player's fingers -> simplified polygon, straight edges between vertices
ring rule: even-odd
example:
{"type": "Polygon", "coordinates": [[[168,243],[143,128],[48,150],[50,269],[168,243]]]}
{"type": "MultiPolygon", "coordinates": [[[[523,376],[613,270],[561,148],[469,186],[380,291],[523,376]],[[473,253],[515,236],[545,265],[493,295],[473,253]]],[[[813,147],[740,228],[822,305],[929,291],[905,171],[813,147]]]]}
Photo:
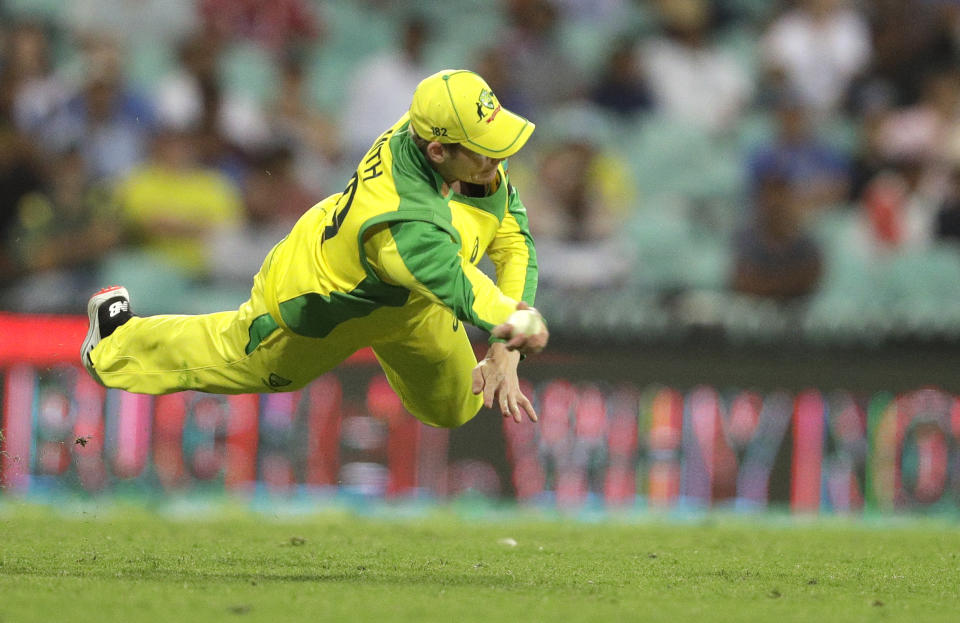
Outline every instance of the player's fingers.
{"type": "Polygon", "coordinates": [[[535,354],[541,352],[546,345],[548,335],[545,331],[536,335],[529,337],[525,342],[521,350],[525,354],[535,354]]]}
{"type": "Polygon", "coordinates": [[[508,323],[504,323],[499,325],[498,325],[491,330],[491,334],[495,337],[501,339],[509,339],[513,332],[513,327],[508,323]]]}
{"type": "Polygon", "coordinates": [[[524,349],[525,345],[529,338],[525,334],[520,334],[510,339],[506,344],[507,350],[521,350],[521,352],[525,352],[524,349]]]}
{"type": "Polygon", "coordinates": [[[497,391],[503,379],[503,374],[498,374],[490,378],[485,378],[483,390],[484,398],[485,407],[492,408],[497,391]]]}
{"type": "Polygon", "coordinates": [[[529,419],[534,422],[538,422],[538,417],[534,408],[532,404],[526,396],[522,394],[519,395],[518,402],[519,404],[526,413],[529,419]]]}
{"type": "Polygon", "coordinates": [[[472,374],[472,394],[479,394],[483,390],[484,386],[484,381],[482,371],[479,365],[473,369],[472,374]]]}
{"type": "Polygon", "coordinates": [[[520,410],[517,405],[516,397],[513,392],[508,392],[507,402],[507,406],[510,416],[519,424],[522,420],[522,415],[520,410]]]}
{"type": "Polygon", "coordinates": [[[514,349],[525,355],[531,355],[539,353],[541,349],[534,347],[531,342],[527,341],[521,347],[514,349]]]}

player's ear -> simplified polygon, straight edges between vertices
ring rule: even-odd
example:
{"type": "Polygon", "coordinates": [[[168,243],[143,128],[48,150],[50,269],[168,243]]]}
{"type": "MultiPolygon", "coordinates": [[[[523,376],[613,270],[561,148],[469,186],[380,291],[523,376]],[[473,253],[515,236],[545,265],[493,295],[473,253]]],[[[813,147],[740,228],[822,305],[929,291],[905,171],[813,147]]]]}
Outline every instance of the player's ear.
{"type": "Polygon", "coordinates": [[[428,159],[432,162],[438,164],[443,163],[447,158],[447,153],[442,143],[436,141],[432,141],[426,145],[426,154],[428,159]]]}

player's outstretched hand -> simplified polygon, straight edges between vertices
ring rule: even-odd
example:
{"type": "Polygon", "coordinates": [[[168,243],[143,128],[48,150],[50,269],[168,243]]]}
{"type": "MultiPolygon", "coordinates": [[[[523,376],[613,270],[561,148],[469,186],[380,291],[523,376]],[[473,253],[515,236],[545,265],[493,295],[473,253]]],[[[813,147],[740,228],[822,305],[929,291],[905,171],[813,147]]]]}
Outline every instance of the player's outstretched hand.
{"type": "Polygon", "coordinates": [[[492,408],[496,402],[504,417],[511,417],[518,423],[522,422],[524,412],[531,421],[537,422],[538,418],[531,402],[521,391],[517,374],[517,364],[519,360],[519,351],[508,351],[504,343],[494,343],[483,360],[473,369],[472,390],[474,394],[483,394],[485,407],[492,408]]]}
{"type": "Polygon", "coordinates": [[[538,311],[521,301],[517,306],[517,310],[508,321],[495,327],[491,332],[495,337],[506,340],[506,346],[508,350],[515,350],[525,355],[536,354],[543,350],[547,344],[549,335],[546,325],[538,311]],[[523,314],[517,313],[526,310],[523,314]]]}

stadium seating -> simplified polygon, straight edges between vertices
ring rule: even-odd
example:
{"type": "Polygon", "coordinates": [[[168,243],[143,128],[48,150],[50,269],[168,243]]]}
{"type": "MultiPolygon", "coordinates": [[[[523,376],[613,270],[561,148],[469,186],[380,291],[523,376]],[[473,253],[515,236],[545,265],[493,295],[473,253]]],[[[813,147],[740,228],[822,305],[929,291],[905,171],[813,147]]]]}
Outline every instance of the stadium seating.
{"type": "MultiPolygon", "coordinates": [[[[751,150],[774,137],[773,113],[758,100],[734,127],[716,135],[664,112],[645,113],[628,120],[600,113],[589,122],[593,133],[625,159],[636,186],[637,203],[621,234],[635,250],[636,264],[625,290],[576,301],[545,288],[540,298],[551,302],[552,326],[578,326],[591,308],[603,309],[605,326],[656,327],[665,314],[653,310],[664,295],[693,291],[735,335],[775,321],[763,304],[751,311],[748,303],[726,292],[731,260],[730,240],[748,211],[744,161],[751,150]]],[[[826,210],[813,226],[826,256],[822,284],[805,309],[802,330],[812,338],[871,340],[890,332],[924,335],[960,334],[960,272],[960,250],[940,244],[921,250],[877,254],[862,246],[856,208],[826,210]]],[[[474,0],[425,0],[414,3],[378,3],[349,0],[327,0],[315,4],[324,26],[322,38],[305,50],[310,95],[317,106],[331,116],[341,113],[346,85],[354,68],[368,56],[395,45],[399,21],[417,12],[433,25],[426,56],[438,66],[471,66],[480,50],[495,43],[505,30],[507,16],[474,0]]],[[[560,23],[559,38],[583,75],[598,75],[612,42],[625,35],[644,36],[658,32],[654,8],[647,2],[610,3],[603,18],[589,19],[576,13],[560,23]]],[[[104,280],[145,284],[137,306],[145,312],[181,310],[200,311],[234,305],[244,294],[208,287],[209,296],[195,297],[194,285],[138,256],[123,254],[104,265],[104,280]]],[[[780,4],[761,0],[725,0],[723,29],[717,33],[717,42],[757,77],[759,35],[780,4]]],[[[275,55],[249,43],[232,43],[225,50],[219,64],[226,88],[264,103],[276,92],[278,77],[275,55]]],[[[132,37],[125,61],[131,83],[148,93],[177,62],[174,46],[149,39],[132,37]]],[[[43,18],[69,30],[69,7],[56,0],[6,0],[3,15],[43,18]]],[[[860,141],[859,120],[836,114],[817,127],[821,138],[848,155],[854,153],[860,141]]],[[[55,66],[74,57],[76,42],[61,36],[53,49],[55,66]]],[[[531,145],[568,122],[560,114],[536,120],[541,128],[531,145]]]]}

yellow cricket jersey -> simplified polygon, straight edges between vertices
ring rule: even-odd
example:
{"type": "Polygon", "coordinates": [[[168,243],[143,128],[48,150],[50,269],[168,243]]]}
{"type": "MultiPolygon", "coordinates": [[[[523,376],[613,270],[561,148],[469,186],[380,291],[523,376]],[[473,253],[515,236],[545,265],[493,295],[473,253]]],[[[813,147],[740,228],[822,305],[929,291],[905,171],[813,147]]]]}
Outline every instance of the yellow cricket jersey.
{"type": "Polygon", "coordinates": [[[259,317],[251,327],[248,353],[278,324],[297,334],[312,337],[324,337],[345,320],[363,317],[384,306],[404,306],[413,292],[448,307],[460,320],[488,330],[506,320],[520,299],[533,305],[537,281],[537,260],[524,206],[501,164],[495,189],[485,197],[468,197],[455,192],[442,193],[443,182],[411,139],[406,115],[379,138],[365,156],[343,192],[321,201],[303,216],[286,239],[275,247],[264,264],[264,291],[269,317],[259,317]],[[496,285],[476,266],[485,252],[493,261],[497,274],[496,285]]]}

